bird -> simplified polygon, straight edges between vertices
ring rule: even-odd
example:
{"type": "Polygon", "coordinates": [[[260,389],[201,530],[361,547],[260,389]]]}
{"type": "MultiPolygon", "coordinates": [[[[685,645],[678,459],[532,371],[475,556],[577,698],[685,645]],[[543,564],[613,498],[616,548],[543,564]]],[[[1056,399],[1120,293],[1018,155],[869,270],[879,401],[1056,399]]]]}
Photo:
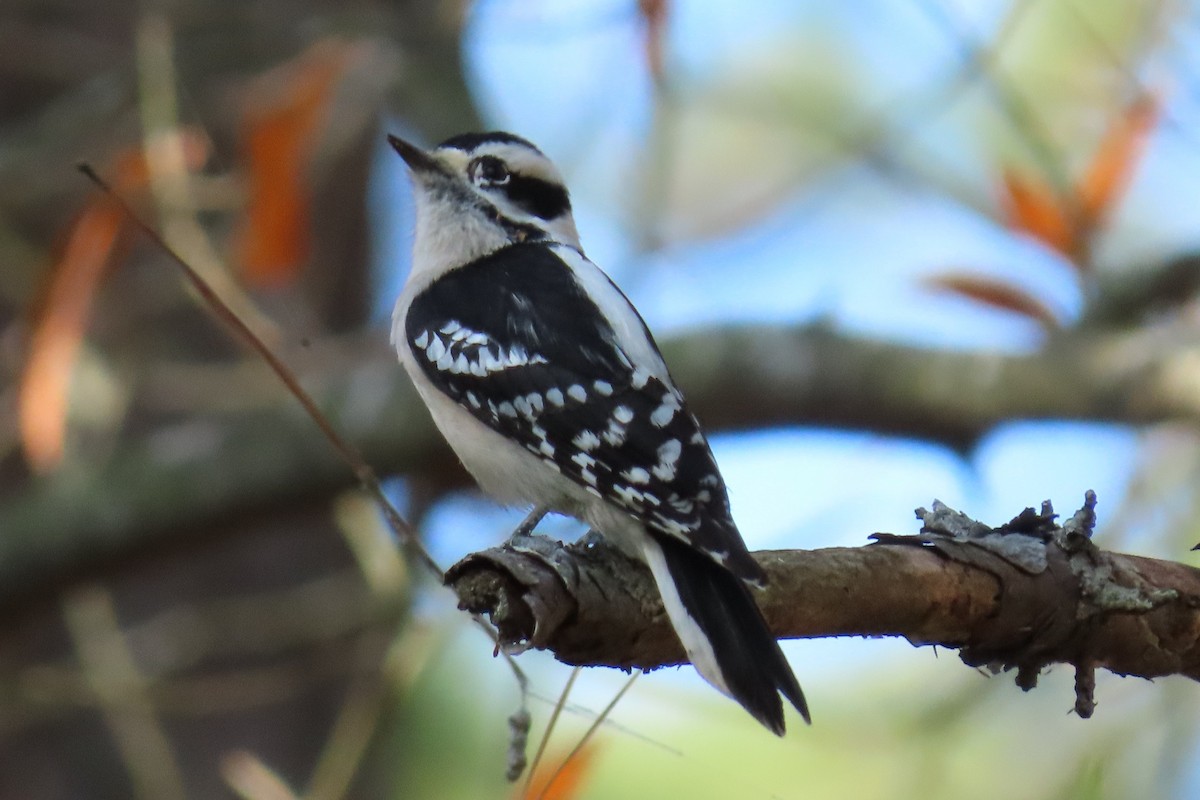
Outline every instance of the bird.
{"type": "Polygon", "coordinates": [[[563,175],[536,145],[514,134],[495,131],[459,134],[427,150],[391,134],[387,141],[408,166],[414,193],[415,219],[411,268],[392,315],[392,344],[439,430],[484,492],[506,505],[532,506],[530,528],[549,510],[577,518],[623,552],[648,564],[670,621],[690,661],[704,679],[777,735],[786,733],[782,694],[809,724],[809,709],[796,677],[754,599],[752,588],[766,587],[766,574],[748,551],[731,514],[728,493],[705,433],[674,381],[647,324],[617,285],[584,254],[563,175]]]}

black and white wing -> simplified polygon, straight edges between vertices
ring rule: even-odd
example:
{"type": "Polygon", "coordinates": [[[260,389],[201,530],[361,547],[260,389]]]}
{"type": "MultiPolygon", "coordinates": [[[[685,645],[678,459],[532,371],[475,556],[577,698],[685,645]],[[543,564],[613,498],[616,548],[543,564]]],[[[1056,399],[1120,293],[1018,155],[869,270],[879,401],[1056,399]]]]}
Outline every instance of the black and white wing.
{"type": "Polygon", "coordinates": [[[403,336],[421,369],[434,386],[493,430],[514,441],[589,492],[624,509],[650,529],[701,550],[744,580],[761,584],[764,573],[748,554],[731,517],[726,489],[703,432],[668,373],[645,323],[608,277],[571,247],[534,242],[513,244],[440,277],[414,298],[406,314],[403,336]]]}

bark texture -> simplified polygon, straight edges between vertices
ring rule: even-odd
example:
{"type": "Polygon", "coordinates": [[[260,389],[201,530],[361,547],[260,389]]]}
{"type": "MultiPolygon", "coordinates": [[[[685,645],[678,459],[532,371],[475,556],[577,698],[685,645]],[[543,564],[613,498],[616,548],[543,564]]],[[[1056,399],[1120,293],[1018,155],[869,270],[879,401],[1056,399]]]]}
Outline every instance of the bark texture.
{"type": "MultiPolygon", "coordinates": [[[[768,624],[780,639],[849,635],[902,636],[914,644],[957,649],[964,663],[997,671],[1014,670],[1019,687],[1033,688],[1042,667],[1063,662],[1076,667],[1076,710],[1083,718],[1092,715],[1095,668],[1147,678],[1176,674],[1200,680],[1200,571],[1184,565],[1100,550],[1091,540],[1095,498],[1089,491],[1084,507],[1060,526],[1048,502],[1039,512],[1029,509],[995,530],[936,502],[931,510],[917,509],[924,526],[917,535],[874,534],[875,543],[861,548],[756,552],[771,584],[757,597],[768,624]]],[[[647,670],[685,662],[685,655],[666,618],[649,571],[593,536],[569,546],[540,537],[521,537],[507,545],[471,555],[451,568],[446,579],[464,609],[489,615],[500,630],[502,645],[516,652],[530,647],[551,650],[563,663],[647,670]]]]}

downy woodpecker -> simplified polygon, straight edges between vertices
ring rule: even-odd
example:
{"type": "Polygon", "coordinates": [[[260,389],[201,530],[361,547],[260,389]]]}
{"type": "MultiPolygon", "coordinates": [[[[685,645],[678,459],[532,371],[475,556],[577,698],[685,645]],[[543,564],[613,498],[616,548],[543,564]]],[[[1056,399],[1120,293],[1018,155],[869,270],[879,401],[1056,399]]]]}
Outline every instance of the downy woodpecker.
{"type": "Polygon", "coordinates": [[[808,721],[804,695],[748,588],[765,585],[765,573],[749,554],[731,515],[726,488],[700,424],[689,410],[642,318],[615,284],[582,253],[567,190],[558,171],[534,144],[506,132],[457,135],[428,152],[394,136],[388,140],[410,168],[417,203],[412,270],[395,308],[391,340],[437,426],[482,488],[499,501],[551,509],[580,519],[624,551],[648,563],[676,633],[699,674],[778,735],[785,731],[781,692],[808,721]]]}

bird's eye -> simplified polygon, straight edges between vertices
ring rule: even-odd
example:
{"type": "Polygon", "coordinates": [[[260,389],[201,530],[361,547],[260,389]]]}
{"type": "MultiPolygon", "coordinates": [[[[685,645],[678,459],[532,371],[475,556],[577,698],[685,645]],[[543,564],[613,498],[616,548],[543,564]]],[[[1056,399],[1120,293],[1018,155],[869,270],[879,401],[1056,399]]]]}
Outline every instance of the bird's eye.
{"type": "Polygon", "coordinates": [[[473,183],[480,186],[495,186],[507,184],[510,179],[510,174],[503,160],[494,156],[486,155],[472,160],[468,166],[468,176],[473,183]]]}

